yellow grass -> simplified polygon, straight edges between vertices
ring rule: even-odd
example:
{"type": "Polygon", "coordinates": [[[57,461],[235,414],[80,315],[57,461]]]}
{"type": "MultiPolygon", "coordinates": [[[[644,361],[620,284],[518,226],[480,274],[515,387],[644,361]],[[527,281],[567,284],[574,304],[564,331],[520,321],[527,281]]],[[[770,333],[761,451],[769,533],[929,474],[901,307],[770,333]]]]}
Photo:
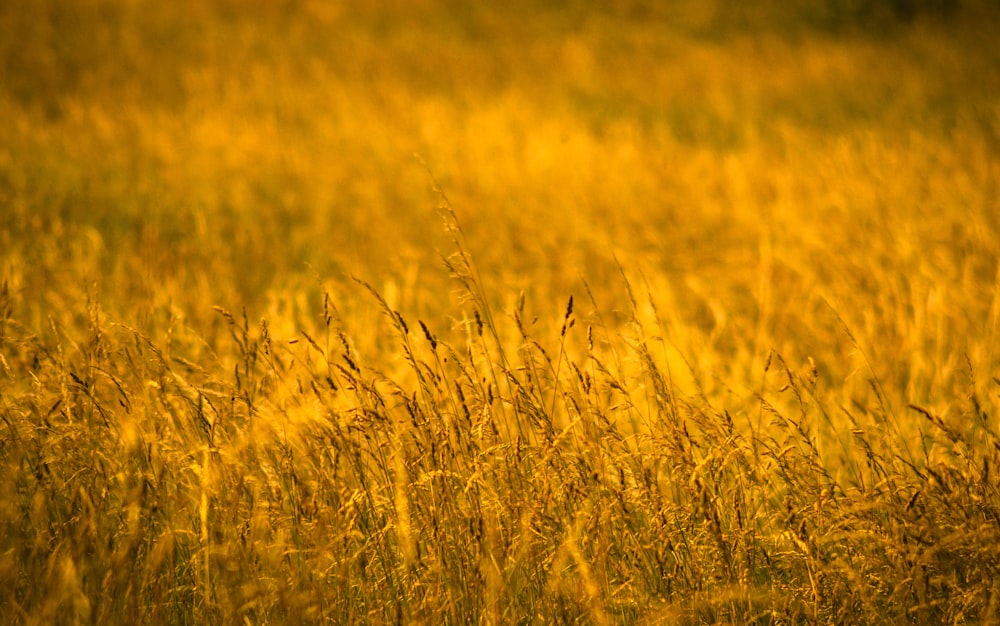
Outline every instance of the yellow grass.
{"type": "Polygon", "coordinates": [[[997,5],[986,0],[889,2],[463,3],[425,0],[356,8],[350,3],[259,1],[37,0],[0,7],[0,623],[810,623],[995,623],[1000,617],[1000,348],[1000,56],[997,5]]]}

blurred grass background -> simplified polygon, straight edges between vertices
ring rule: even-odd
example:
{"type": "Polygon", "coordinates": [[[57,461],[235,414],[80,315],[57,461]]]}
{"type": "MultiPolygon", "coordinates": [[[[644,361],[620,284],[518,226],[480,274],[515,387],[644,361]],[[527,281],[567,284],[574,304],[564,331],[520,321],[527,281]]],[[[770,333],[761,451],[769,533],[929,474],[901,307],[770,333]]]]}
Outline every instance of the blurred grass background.
{"type": "Polygon", "coordinates": [[[493,297],[507,307],[521,290],[539,311],[556,311],[584,277],[612,310],[623,295],[615,255],[628,270],[645,274],[692,342],[725,350],[726,360],[750,366],[768,344],[835,364],[832,318],[818,301],[827,297],[854,330],[879,344],[887,368],[918,368],[931,380],[949,368],[940,359],[961,350],[985,350],[995,331],[996,201],[1000,51],[992,42],[997,12],[993,2],[930,0],[887,2],[520,2],[502,5],[412,1],[362,8],[323,2],[193,2],[164,5],[128,0],[41,1],[0,6],[0,115],[3,272],[17,293],[21,316],[42,328],[49,312],[79,309],[87,291],[96,289],[107,313],[146,329],[173,306],[201,328],[216,304],[264,316],[268,306],[284,306],[293,326],[318,296],[320,283],[357,276],[391,292],[394,305],[426,317],[444,314],[448,280],[437,254],[449,248],[424,160],[456,207],[493,297]]]}

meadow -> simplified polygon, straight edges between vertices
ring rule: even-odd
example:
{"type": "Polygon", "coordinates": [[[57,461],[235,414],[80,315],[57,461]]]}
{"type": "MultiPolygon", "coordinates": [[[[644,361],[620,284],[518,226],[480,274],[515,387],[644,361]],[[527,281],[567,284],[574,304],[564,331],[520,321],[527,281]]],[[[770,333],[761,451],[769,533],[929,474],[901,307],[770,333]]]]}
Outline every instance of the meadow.
{"type": "Polygon", "coordinates": [[[997,624],[1000,619],[1000,206],[1000,7],[992,0],[725,2],[389,0],[371,5],[310,0],[36,0],[0,3],[0,624],[586,623],[591,624],[997,624]]]}

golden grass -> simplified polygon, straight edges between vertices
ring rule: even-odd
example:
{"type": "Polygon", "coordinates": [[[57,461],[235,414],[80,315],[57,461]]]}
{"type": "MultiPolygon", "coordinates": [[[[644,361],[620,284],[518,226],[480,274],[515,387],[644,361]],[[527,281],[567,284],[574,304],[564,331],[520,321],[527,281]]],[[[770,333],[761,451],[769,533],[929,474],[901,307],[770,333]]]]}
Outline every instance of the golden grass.
{"type": "Polygon", "coordinates": [[[728,8],[722,3],[515,3],[505,9],[426,1],[355,10],[318,2],[42,0],[0,12],[0,623],[804,623],[995,623],[1000,616],[1000,424],[1000,295],[1000,63],[990,2],[897,2],[893,11],[813,1],[728,8]]]}

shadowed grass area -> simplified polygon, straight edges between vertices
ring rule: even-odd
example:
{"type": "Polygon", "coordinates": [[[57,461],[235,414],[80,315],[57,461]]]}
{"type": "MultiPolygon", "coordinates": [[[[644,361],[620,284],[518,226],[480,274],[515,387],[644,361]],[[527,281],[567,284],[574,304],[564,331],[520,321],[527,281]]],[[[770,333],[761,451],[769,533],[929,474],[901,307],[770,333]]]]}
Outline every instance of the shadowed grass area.
{"type": "Polygon", "coordinates": [[[318,2],[45,0],[0,9],[0,451],[0,623],[715,623],[990,623],[1000,618],[997,565],[1000,227],[1000,54],[995,3],[983,1],[676,3],[393,2],[371,10],[318,2]]]}

